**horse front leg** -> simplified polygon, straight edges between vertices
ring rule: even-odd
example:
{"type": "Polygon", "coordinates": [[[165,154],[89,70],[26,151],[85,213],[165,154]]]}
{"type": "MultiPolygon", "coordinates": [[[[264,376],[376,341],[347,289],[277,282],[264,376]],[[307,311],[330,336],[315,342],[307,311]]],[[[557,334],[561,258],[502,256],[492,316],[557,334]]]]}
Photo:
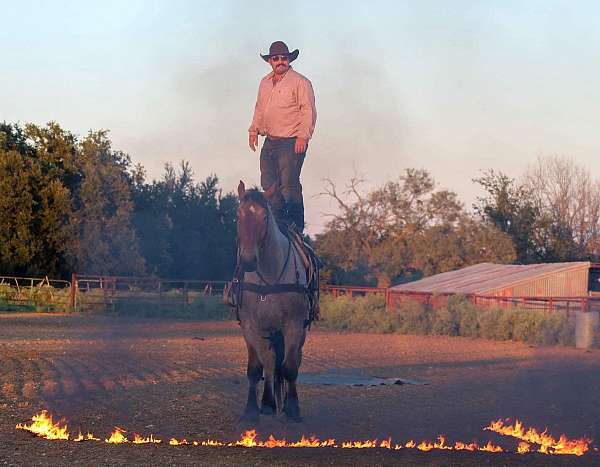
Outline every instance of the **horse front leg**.
{"type": "Polygon", "coordinates": [[[257,402],[257,386],[262,376],[263,368],[257,353],[254,348],[247,344],[248,354],[248,358],[247,375],[249,383],[248,396],[246,406],[240,421],[252,423],[257,423],[259,418],[259,410],[257,402]]]}
{"type": "Polygon", "coordinates": [[[275,352],[266,339],[264,339],[262,344],[259,349],[259,353],[263,366],[264,385],[261,406],[260,413],[266,415],[275,415],[277,410],[274,394],[274,383],[276,360],[275,352]]]}
{"type": "Polygon", "coordinates": [[[302,331],[294,333],[290,336],[286,336],[286,342],[285,359],[282,368],[282,373],[287,383],[287,390],[284,405],[284,413],[289,420],[296,422],[301,422],[302,418],[300,414],[299,401],[297,390],[297,379],[302,357],[302,346],[304,342],[304,333],[302,331]]]}

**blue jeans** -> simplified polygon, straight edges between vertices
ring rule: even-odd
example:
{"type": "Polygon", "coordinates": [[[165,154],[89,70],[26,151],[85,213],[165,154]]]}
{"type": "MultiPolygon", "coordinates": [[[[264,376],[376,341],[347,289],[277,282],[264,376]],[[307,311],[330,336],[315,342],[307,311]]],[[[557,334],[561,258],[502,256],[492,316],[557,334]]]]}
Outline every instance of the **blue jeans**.
{"type": "Polygon", "coordinates": [[[262,189],[266,190],[275,183],[279,183],[279,193],[271,203],[276,214],[287,207],[291,214],[292,220],[296,222],[298,227],[303,228],[303,203],[302,186],[300,182],[300,175],[306,152],[297,155],[294,151],[296,137],[272,139],[267,137],[261,150],[260,159],[261,183],[262,189]]]}

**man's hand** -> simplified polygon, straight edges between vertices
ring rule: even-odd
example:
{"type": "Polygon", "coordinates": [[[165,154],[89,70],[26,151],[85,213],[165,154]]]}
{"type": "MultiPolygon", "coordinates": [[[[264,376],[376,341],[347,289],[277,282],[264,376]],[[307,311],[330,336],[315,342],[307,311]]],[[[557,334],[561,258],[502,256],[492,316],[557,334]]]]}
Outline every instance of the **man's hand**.
{"type": "Polygon", "coordinates": [[[249,146],[252,151],[255,152],[258,145],[258,135],[256,134],[249,134],[249,146]]]}
{"type": "Polygon", "coordinates": [[[297,137],[295,143],[294,153],[299,154],[306,152],[307,148],[308,140],[303,138],[297,137]]]}

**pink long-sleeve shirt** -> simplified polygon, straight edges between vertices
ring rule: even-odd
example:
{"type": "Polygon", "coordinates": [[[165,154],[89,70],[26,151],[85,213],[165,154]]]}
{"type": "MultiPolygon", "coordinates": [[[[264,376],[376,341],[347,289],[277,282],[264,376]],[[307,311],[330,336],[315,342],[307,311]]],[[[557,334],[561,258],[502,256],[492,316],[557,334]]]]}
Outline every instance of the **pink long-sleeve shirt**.
{"type": "Polygon", "coordinates": [[[254,114],[249,133],[279,137],[299,137],[307,140],[311,138],[316,124],[316,111],[314,94],[311,83],[308,79],[290,67],[281,80],[273,86],[273,71],[264,77],[260,82],[254,114]]]}

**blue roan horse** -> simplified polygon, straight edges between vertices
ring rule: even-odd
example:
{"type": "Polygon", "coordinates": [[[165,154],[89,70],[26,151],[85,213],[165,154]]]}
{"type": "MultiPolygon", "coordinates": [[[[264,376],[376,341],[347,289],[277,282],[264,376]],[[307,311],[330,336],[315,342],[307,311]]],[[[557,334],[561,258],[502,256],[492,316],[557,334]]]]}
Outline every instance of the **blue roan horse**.
{"type": "Polygon", "coordinates": [[[242,421],[257,422],[260,414],[273,415],[283,411],[290,420],[301,421],[296,383],[309,319],[306,291],[307,279],[301,256],[289,238],[281,232],[270,207],[269,201],[277,191],[275,185],[263,193],[255,189],[246,190],[243,182],[239,182],[238,193],[240,202],[237,227],[239,264],[243,270],[242,286],[239,307],[239,318],[248,353],[247,375],[249,382],[248,398],[242,421]],[[264,375],[264,387],[260,409],[257,402],[257,386],[264,375]]]}

